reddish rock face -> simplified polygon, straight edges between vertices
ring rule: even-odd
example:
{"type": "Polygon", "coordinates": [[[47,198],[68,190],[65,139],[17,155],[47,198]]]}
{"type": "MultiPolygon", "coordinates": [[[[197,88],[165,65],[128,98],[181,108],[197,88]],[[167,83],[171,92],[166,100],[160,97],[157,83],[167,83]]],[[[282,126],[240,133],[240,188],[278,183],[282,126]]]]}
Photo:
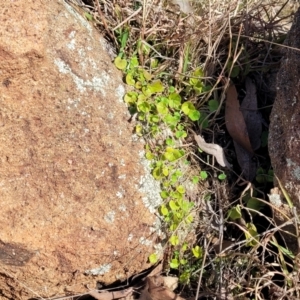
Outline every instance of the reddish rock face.
{"type": "Polygon", "coordinates": [[[1,202],[0,221],[0,299],[23,299],[66,295],[87,292],[87,287],[95,288],[97,281],[109,283],[129,276],[146,268],[148,255],[154,252],[154,242],[153,225],[156,221],[151,212],[160,199],[157,185],[147,173],[141,159],[142,143],[133,141],[126,107],[122,100],[124,92],[120,74],[114,67],[105,49],[105,43],[89,22],[63,1],[27,0],[2,2],[2,17],[0,31],[0,195],[1,202]]]}
{"type": "Polygon", "coordinates": [[[272,110],[269,139],[269,151],[275,173],[283,184],[291,196],[296,206],[300,209],[300,50],[299,52],[300,44],[300,9],[295,16],[294,22],[285,43],[287,46],[297,48],[298,50],[289,48],[285,50],[285,54],[277,78],[277,96],[272,110]]]}

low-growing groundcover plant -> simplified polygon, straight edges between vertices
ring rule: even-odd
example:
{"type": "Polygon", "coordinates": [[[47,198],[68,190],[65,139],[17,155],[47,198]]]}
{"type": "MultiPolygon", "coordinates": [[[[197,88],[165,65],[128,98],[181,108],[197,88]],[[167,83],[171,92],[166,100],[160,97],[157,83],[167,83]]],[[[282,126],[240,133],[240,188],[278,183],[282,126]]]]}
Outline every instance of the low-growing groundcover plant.
{"type": "MultiPolygon", "coordinates": [[[[271,207],[266,196],[272,186],[274,176],[269,159],[260,159],[267,156],[267,126],[261,134],[262,143],[257,158],[260,166],[252,183],[245,181],[238,166],[232,140],[226,130],[224,117],[226,88],[233,82],[242,97],[245,77],[259,78],[261,86],[264,82],[264,76],[272,71],[281,57],[280,48],[291,22],[289,15],[295,11],[297,3],[293,1],[262,0],[242,1],[191,1],[192,14],[186,15],[171,1],[154,0],[129,1],[125,0],[105,1],[94,0],[94,6],[85,5],[86,17],[103,31],[116,50],[114,65],[122,71],[128,89],[124,99],[132,116],[131,121],[135,127],[135,134],[146,141],[145,156],[151,163],[153,177],[160,182],[163,202],[157,210],[163,222],[166,237],[163,252],[153,252],[148,259],[153,265],[163,258],[164,272],[178,276],[180,283],[180,291],[196,298],[200,295],[209,299],[291,299],[299,297],[296,263],[294,256],[280,239],[280,230],[272,220],[271,207]],[[226,168],[219,165],[213,156],[200,149],[194,138],[194,134],[200,134],[208,143],[221,145],[232,168],[226,168]]],[[[273,99],[261,97],[258,106],[267,121],[273,99]]]]}

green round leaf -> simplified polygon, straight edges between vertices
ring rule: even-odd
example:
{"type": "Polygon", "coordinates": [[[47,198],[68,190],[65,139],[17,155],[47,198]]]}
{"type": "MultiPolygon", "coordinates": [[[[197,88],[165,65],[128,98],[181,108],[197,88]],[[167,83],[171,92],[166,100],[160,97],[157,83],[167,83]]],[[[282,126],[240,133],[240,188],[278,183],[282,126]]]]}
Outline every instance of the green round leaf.
{"type": "Polygon", "coordinates": [[[174,144],[174,143],[173,139],[169,138],[167,138],[166,141],[166,145],[171,146],[175,145],[174,144]]]}
{"type": "Polygon", "coordinates": [[[158,123],[160,120],[159,116],[155,115],[151,115],[150,117],[150,121],[153,123],[158,123]]]}
{"type": "Polygon", "coordinates": [[[234,66],[232,69],[230,76],[232,78],[236,78],[240,73],[240,67],[238,66],[234,66]]]}
{"type": "Polygon", "coordinates": [[[162,172],[164,176],[168,176],[169,174],[169,169],[167,167],[163,167],[162,172]]]}
{"type": "Polygon", "coordinates": [[[236,206],[231,208],[228,213],[228,217],[232,220],[236,220],[241,218],[242,216],[241,212],[241,208],[240,205],[236,205],[236,206]]]}
{"type": "Polygon", "coordinates": [[[222,174],[218,175],[218,179],[221,180],[225,180],[226,178],[227,177],[225,173],[220,173],[222,174]]]}
{"type": "Polygon", "coordinates": [[[128,73],[126,76],[126,83],[129,85],[134,86],[135,85],[135,81],[133,77],[133,74],[132,73],[128,73]]]}
{"type": "Polygon", "coordinates": [[[158,65],[158,59],[152,58],[151,57],[150,64],[151,69],[153,69],[157,67],[158,65]]]}
{"type": "Polygon", "coordinates": [[[148,89],[150,90],[151,94],[155,93],[159,93],[164,91],[164,87],[161,81],[159,80],[155,80],[157,81],[154,81],[148,85],[148,89]]]}
{"type": "Polygon", "coordinates": [[[197,110],[193,110],[189,112],[188,116],[192,121],[196,121],[200,119],[200,112],[197,110]]]}
{"type": "Polygon", "coordinates": [[[130,69],[134,69],[134,68],[138,67],[139,63],[137,56],[132,56],[131,60],[130,58],[129,67],[130,69]]]}
{"type": "Polygon", "coordinates": [[[160,102],[156,104],[157,111],[161,114],[165,115],[168,114],[169,111],[166,105],[167,104],[162,103],[164,102],[160,102]]]}
{"type": "Polygon", "coordinates": [[[150,107],[149,103],[148,103],[145,101],[138,101],[137,107],[139,111],[141,111],[145,113],[149,112],[150,111],[150,107]]]}
{"type": "Polygon", "coordinates": [[[178,269],[179,265],[179,263],[178,259],[172,259],[170,263],[170,267],[174,269],[178,269]]]}
{"type": "Polygon", "coordinates": [[[141,82],[139,81],[137,81],[134,86],[136,89],[140,90],[142,87],[143,86],[141,82]]]}
{"type": "Polygon", "coordinates": [[[169,197],[169,193],[166,191],[162,191],[160,194],[163,200],[164,199],[165,199],[169,197]]]}
{"type": "Polygon", "coordinates": [[[142,125],[138,124],[137,126],[136,124],[135,130],[137,135],[141,136],[143,131],[143,129],[142,125]]]}
{"type": "Polygon", "coordinates": [[[137,100],[137,93],[135,92],[129,92],[127,93],[126,93],[124,97],[124,101],[129,104],[134,104],[137,100]]]}
{"type": "Polygon", "coordinates": [[[185,192],[185,188],[181,185],[179,185],[176,189],[180,194],[184,194],[185,192]]]}
{"type": "Polygon", "coordinates": [[[194,104],[188,101],[186,102],[184,102],[181,107],[181,110],[187,115],[191,112],[189,111],[194,111],[195,109],[194,104]]]}
{"type": "Polygon", "coordinates": [[[148,153],[147,151],[145,156],[148,160],[152,160],[154,157],[154,156],[151,152],[148,151],[148,153]]]}
{"type": "Polygon", "coordinates": [[[187,135],[186,131],[176,131],[175,134],[176,138],[179,138],[177,139],[182,138],[188,137],[187,136],[187,135]]]}
{"type": "Polygon", "coordinates": [[[204,77],[204,72],[202,68],[200,67],[199,67],[195,69],[192,74],[194,78],[195,77],[204,77]]]}
{"type": "Polygon", "coordinates": [[[208,117],[207,119],[208,115],[204,112],[201,112],[200,115],[199,123],[202,129],[208,128],[209,126],[208,117]]]}
{"type": "Polygon", "coordinates": [[[179,117],[175,115],[168,114],[164,117],[163,121],[164,120],[165,123],[166,121],[166,124],[170,126],[174,126],[175,127],[178,123],[180,121],[180,117],[179,117]]]}
{"type": "Polygon", "coordinates": [[[193,255],[197,258],[201,258],[203,254],[203,249],[201,247],[197,246],[193,247],[195,248],[192,248],[193,255]]]}
{"type": "Polygon", "coordinates": [[[171,236],[170,240],[169,240],[172,245],[175,246],[179,244],[179,240],[178,236],[174,235],[172,236],[171,236]]]}
{"type": "Polygon", "coordinates": [[[121,57],[117,56],[114,61],[115,66],[119,69],[121,70],[125,70],[126,66],[127,66],[127,62],[126,59],[122,59],[121,57]]]}
{"type": "Polygon", "coordinates": [[[149,261],[151,264],[155,264],[158,260],[157,254],[154,253],[152,254],[148,257],[149,261]]]}
{"type": "Polygon", "coordinates": [[[246,240],[249,240],[249,243],[248,241],[247,246],[256,246],[258,243],[258,235],[256,227],[253,223],[247,223],[246,226],[248,230],[249,231],[245,231],[245,234],[246,240]]]}
{"type": "Polygon", "coordinates": [[[212,113],[213,112],[217,110],[219,106],[219,102],[216,100],[211,100],[209,101],[208,102],[209,109],[212,113]]]}
{"type": "Polygon", "coordinates": [[[192,179],[193,184],[195,184],[199,183],[199,176],[193,176],[192,179]]]}
{"type": "Polygon", "coordinates": [[[174,200],[170,200],[169,205],[172,211],[175,211],[179,209],[179,207],[174,200]]]}
{"type": "Polygon", "coordinates": [[[256,198],[252,197],[247,201],[247,207],[257,211],[260,211],[265,205],[262,201],[256,198]]]}
{"type": "Polygon", "coordinates": [[[168,208],[164,205],[163,204],[160,208],[161,214],[165,216],[169,214],[168,208]]]}
{"type": "Polygon", "coordinates": [[[142,91],[146,97],[148,97],[152,95],[152,93],[150,89],[149,90],[148,86],[144,86],[146,87],[142,87],[142,91]]]}
{"type": "Polygon", "coordinates": [[[143,69],[142,72],[143,75],[146,81],[147,81],[151,80],[152,76],[149,72],[143,69]]]}
{"type": "Polygon", "coordinates": [[[157,167],[153,169],[152,173],[153,177],[157,180],[160,180],[162,177],[162,172],[161,167],[157,167]]]}
{"type": "Polygon", "coordinates": [[[191,275],[191,271],[185,271],[180,275],[179,279],[180,283],[183,283],[181,284],[187,285],[189,283],[191,275]]]}
{"type": "Polygon", "coordinates": [[[185,242],[182,246],[181,250],[184,252],[185,251],[188,249],[188,244],[186,243],[185,242]]]}
{"type": "Polygon", "coordinates": [[[181,104],[181,96],[179,94],[175,93],[171,93],[169,96],[169,101],[168,103],[170,107],[175,109],[179,109],[181,104]]]}
{"type": "Polygon", "coordinates": [[[206,171],[201,171],[200,174],[201,179],[203,180],[207,179],[208,175],[206,171]]]}

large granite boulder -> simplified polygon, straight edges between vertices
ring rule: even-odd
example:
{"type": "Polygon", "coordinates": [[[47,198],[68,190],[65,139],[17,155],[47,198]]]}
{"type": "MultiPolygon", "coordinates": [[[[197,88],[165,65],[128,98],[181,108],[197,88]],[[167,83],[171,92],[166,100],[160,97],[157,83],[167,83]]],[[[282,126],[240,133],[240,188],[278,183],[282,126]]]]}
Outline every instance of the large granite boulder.
{"type": "MultiPolygon", "coordinates": [[[[300,8],[295,15],[293,24],[285,42],[286,48],[284,48],[284,56],[277,77],[277,94],[270,119],[271,121],[269,131],[269,152],[273,168],[276,175],[290,196],[299,213],[300,211],[300,34],[300,8]]],[[[296,239],[293,240],[295,245],[294,250],[297,248],[296,239]]]]}
{"type": "Polygon", "coordinates": [[[159,187],[152,179],[142,158],[143,144],[133,141],[127,108],[122,100],[125,91],[120,74],[114,67],[106,51],[106,44],[93,26],[64,1],[32,0],[5,1],[1,4],[0,49],[0,225],[0,299],[28,299],[32,297],[60,296],[87,292],[89,288],[95,288],[97,281],[108,283],[123,279],[148,267],[147,256],[154,252],[156,234],[153,229],[157,221],[153,214],[154,208],[159,202],[159,187]]]}

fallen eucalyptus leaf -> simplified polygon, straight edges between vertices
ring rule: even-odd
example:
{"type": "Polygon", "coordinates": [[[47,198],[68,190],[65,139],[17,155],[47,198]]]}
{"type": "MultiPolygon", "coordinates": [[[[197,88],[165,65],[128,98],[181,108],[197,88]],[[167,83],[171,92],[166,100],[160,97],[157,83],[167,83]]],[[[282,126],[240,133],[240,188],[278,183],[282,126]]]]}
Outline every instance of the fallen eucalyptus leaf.
{"type": "Polygon", "coordinates": [[[214,156],[219,164],[223,167],[231,168],[231,166],[227,160],[225,156],[224,151],[222,147],[216,144],[210,143],[206,143],[204,139],[204,138],[199,135],[194,134],[195,141],[196,141],[199,147],[200,148],[205,152],[214,156]]]}
{"type": "Polygon", "coordinates": [[[252,80],[247,76],[245,83],[246,91],[246,95],[243,100],[241,104],[241,111],[244,118],[251,145],[254,151],[260,148],[261,144],[262,122],[262,117],[260,113],[257,109],[257,92],[256,87],[252,80]]]}
{"type": "Polygon", "coordinates": [[[252,181],[254,178],[256,174],[257,164],[253,159],[253,153],[250,153],[239,144],[238,143],[234,141],[234,145],[236,153],[238,163],[242,171],[242,174],[244,178],[248,181],[252,181]]]}
{"type": "Polygon", "coordinates": [[[141,291],[140,300],[175,300],[173,299],[180,300],[185,300],[185,299],[176,294],[169,289],[168,287],[164,286],[164,281],[162,277],[160,276],[155,276],[151,277],[147,276],[146,281],[145,288],[141,291]]]}
{"type": "Polygon", "coordinates": [[[178,277],[170,276],[163,276],[164,286],[165,286],[171,290],[172,291],[174,291],[178,286],[178,277]]]}
{"type": "Polygon", "coordinates": [[[240,103],[239,105],[238,95],[236,90],[235,85],[231,84],[229,87],[226,94],[226,100],[225,115],[226,127],[229,133],[233,140],[241,146],[250,153],[254,152],[252,147],[250,141],[246,124],[242,113],[240,109],[240,103]]]}

